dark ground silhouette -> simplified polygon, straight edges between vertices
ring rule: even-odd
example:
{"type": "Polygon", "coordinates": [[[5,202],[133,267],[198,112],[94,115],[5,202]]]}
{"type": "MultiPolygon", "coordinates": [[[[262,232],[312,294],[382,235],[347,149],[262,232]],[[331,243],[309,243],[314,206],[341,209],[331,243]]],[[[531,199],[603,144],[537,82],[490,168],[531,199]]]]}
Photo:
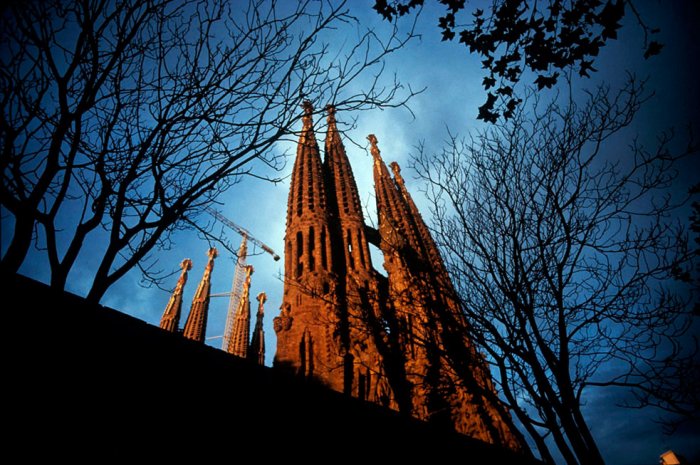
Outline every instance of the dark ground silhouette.
{"type": "Polygon", "coordinates": [[[300,380],[186,339],[109,308],[88,304],[84,299],[68,293],[55,291],[36,281],[2,271],[4,294],[21,297],[16,304],[5,304],[5,329],[22,338],[10,342],[6,355],[5,388],[6,420],[12,427],[9,444],[37,444],[19,449],[28,457],[49,453],[55,457],[89,458],[98,463],[108,459],[131,457],[140,459],[173,457],[202,459],[225,456],[234,461],[253,455],[266,462],[272,459],[303,459],[308,462],[393,461],[439,460],[443,458],[464,463],[533,463],[508,451],[440,429],[300,380]]]}

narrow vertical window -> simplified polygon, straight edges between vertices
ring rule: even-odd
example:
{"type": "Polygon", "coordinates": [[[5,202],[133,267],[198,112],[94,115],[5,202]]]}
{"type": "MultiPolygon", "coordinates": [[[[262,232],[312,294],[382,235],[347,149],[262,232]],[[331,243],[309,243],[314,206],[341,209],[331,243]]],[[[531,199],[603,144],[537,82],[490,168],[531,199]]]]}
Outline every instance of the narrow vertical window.
{"type": "Polygon", "coordinates": [[[292,255],[292,243],[291,241],[287,241],[286,247],[285,266],[285,272],[287,276],[287,277],[291,277],[292,273],[291,271],[292,267],[292,264],[294,259],[292,255]]]}
{"type": "Polygon", "coordinates": [[[308,245],[308,267],[310,271],[315,271],[315,235],[314,228],[310,226],[309,230],[308,245]]]}
{"type": "Polygon", "coordinates": [[[321,251],[321,256],[322,266],[324,270],[328,269],[327,261],[326,240],[326,227],[324,226],[321,231],[320,243],[321,251]]]}
{"type": "Polygon", "coordinates": [[[296,181],[298,182],[297,202],[296,204],[297,216],[301,216],[303,208],[303,198],[304,194],[303,187],[305,183],[304,178],[304,166],[303,161],[299,163],[299,168],[298,175],[296,181]]]}
{"type": "Polygon", "coordinates": [[[354,269],[355,268],[354,261],[353,252],[351,231],[347,229],[346,236],[347,248],[348,265],[350,269],[354,269]]]}
{"type": "Polygon", "coordinates": [[[362,235],[361,231],[357,230],[357,240],[359,255],[360,263],[362,268],[366,268],[364,249],[362,241],[362,235]]]}
{"type": "Polygon", "coordinates": [[[358,379],[358,398],[364,400],[366,400],[367,395],[366,384],[365,386],[366,381],[365,377],[363,374],[359,374],[358,379]]]}
{"type": "Polygon", "coordinates": [[[312,157],[308,157],[307,161],[308,163],[307,169],[308,183],[308,190],[307,188],[308,196],[308,208],[313,211],[314,209],[315,198],[314,197],[315,192],[314,191],[314,163],[315,159],[312,157]]]}
{"type": "Polygon", "coordinates": [[[297,245],[296,262],[296,275],[297,277],[301,276],[303,269],[303,235],[301,231],[298,231],[296,238],[297,245]]]}

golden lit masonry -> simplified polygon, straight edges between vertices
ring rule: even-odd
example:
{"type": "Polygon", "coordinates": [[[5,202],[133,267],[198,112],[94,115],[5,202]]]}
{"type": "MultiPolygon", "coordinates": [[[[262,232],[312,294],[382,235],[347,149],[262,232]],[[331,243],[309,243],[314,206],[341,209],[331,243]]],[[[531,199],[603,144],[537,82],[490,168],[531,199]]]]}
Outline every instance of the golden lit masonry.
{"type": "Polygon", "coordinates": [[[216,248],[210,248],[207,253],[208,257],[208,261],[201,281],[195,293],[190,311],[183,332],[183,337],[204,343],[207,322],[209,305],[211,282],[211,274],[213,270],[214,260],[217,256],[217,252],[216,248]]]}
{"type": "Polygon", "coordinates": [[[160,323],[161,328],[173,333],[177,333],[181,314],[183,289],[187,281],[188,272],[192,267],[192,262],[189,258],[182,261],[180,266],[182,270],[180,277],[163,314],[160,323]]]}
{"type": "Polygon", "coordinates": [[[289,194],[285,240],[285,274],[283,304],[274,325],[278,340],[274,365],[344,393],[408,413],[419,419],[448,426],[466,435],[517,450],[522,448],[514,435],[510,416],[497,401],[486,363],[464,335],[467,323],[459,310],[452,285],[438,250],[406,187],[397,164],[392,163],[393,179],[383,160],[374,134],[368,137],[374,162],[373,170],[379,225],[378,231],[365,225],[355,179],[337,127],[334,107],[328,107],[324,158],[322,162],[313,126],[313,107],[306,101],[289,194]],[[369,249],[370,242],[382,251],[388,278],[377,272],[372,264],[369,249]]]}

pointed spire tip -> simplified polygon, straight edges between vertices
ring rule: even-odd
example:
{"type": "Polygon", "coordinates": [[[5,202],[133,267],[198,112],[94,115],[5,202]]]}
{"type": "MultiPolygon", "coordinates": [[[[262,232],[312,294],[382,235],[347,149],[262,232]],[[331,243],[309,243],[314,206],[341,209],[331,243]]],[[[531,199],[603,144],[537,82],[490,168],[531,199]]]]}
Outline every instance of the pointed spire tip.
{"type": "Polygon", "coordinates": [[[308,116],[312,114],[313,112],[313,105],[311,101],[307,99],[305,99],[302,104],[302,108],[304,109],[304,114],[308,116]]]}
{"type": "Polygon", "coordinates": [[[401,174],[401,169],[399,165],[396,161],[392,161],[389,165],[393,172],[395,181],[399,186],[403,186],[404,182],[403,178],[401,174]]]}
{"type": "Polygon", "coordinates": [[[328,127],[329,131],[336,130],[337,130],[336,125],[336,121],[335,117],[336,109],[334,105],[330,104],[328,104],[327,106],[326,104],[327,119],[328,127]]]}
{"type": "Polygon", "coordinates": [[[380,161],[381,157],[380,152],[377,145],[378,141],[375,135],[371,134],[367,136],[367,140],[370,142],[371,148],[370,146],[370,151],[375,160],[376,161],[380,161]]]}
{"type": "Polygon", "coordinates": [[[303,129],[307,129],[311,128],[313,123],[312,121],[313,109],[313,105],[310,100],[303,100],[302,106],[304,113],[302,117],[303,125],[303,129]]]}

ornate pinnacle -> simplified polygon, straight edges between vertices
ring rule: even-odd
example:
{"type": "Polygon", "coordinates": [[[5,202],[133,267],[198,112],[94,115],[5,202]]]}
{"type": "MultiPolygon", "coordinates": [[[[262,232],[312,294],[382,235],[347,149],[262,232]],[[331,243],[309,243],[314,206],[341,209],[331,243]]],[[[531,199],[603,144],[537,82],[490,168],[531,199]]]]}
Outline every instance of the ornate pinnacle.
{"type": "Polygon", "coordinates": [[[378,141],[376,137],[373,133],[367,136],[367,138],[371,145],[370,151],[375,161],[375,163],[378,163],[382,161],[381,154],[380,156],[380,151],[377,146],[378,141]]]}
{"type": "Polygon", "coordinates": [[[259,302],[258,313],[258,314],[262,314],[264,311],[264,304],[267,300],[267,297],[265,292],[260,292],[257,297],[257,301],[259,302]]]}
{"type": "Polygon", "coordinates": [[[404,181],[401,175],[401,169],[399,165],[396,161],[394,161],[390,163],[390,168],[392,169],[396,183],[403,186],[404,185],[404,181]]]}
{"type": "Polygon", "coordinates": [[[187,272],[192,269],[192,261],[188,258],[181,261],[180,267],[182,271],[177,283],[175,292],[179,292],[181,293],[184,286],[187,280],[187,272]]]}
{"type": "Polygon", "coordinates": [[[258,308],[255,327],[248,352],[248,358],[255,361],[260,365],[264,365],[265,357],[265,347],[263,323],[264,313],[264,304],[267,299],[265,292],[258,293],[257,299],[259,303],[258,308]]]}
{"type": "Polygon", "coordinates": [[[160,327],[171,332],[176,332],[179,324],[182,302],[182,295],[184,287],[187,281],[187,277],[188,272],[192,267],[192,261],[189,259],[184,259],[180,265],[182,271],[172,295],[161,318],[160,327]]]}
{"type": "Polygon", "coordinates": [[[247,237],[248,236],[244,235],[240,246],[238,251],[238,255],[237,256],[238,260],[243,260],[246,258],[247,254],[247,237]]]}
{"type": "Polygon", "coordinates": [[[207,252],[209,259],[202,278],[193,299],[191,309],[186,322],[183,332],[185,338],[194,340],[203,343],[206,330],[211,283],[210,281],[211,275],[214,265],[214,260],[218,254],[216,248],[212,247],[207,252]]]}
{"type": "Polygon", "coordinates": [[[335,116],[336,110],[334,106],[335,105],[330,104],[326,106],[327,117],[327,121],[330,127],[330,125],[335,126],[336,121],[335,116]]]}
{"type": "Polygon", "coordinates": [[[210,262],[218,256],[218,252],[216,248],[214,247],[212,247],[208,250],[207,254],[209,258],[210,262]]]}
{"type": "Polygon", "coordinates": [[[205,269],[205,277],[208,278],[213,268],[214,259],[218,256],[218,252],[216,248],[212,247],[208,250],[207,254],[209,259],[205,269]]]}
{"type": "Polygon", "coordinates": [[[313,124],[312,118],[313,112],[313,107],[312,103],[308,100],[304,100],[302,104],[302,108],[304,109],[304,114],[302,118],[303,126],[302,130],[310,129],[313,124]]]}

